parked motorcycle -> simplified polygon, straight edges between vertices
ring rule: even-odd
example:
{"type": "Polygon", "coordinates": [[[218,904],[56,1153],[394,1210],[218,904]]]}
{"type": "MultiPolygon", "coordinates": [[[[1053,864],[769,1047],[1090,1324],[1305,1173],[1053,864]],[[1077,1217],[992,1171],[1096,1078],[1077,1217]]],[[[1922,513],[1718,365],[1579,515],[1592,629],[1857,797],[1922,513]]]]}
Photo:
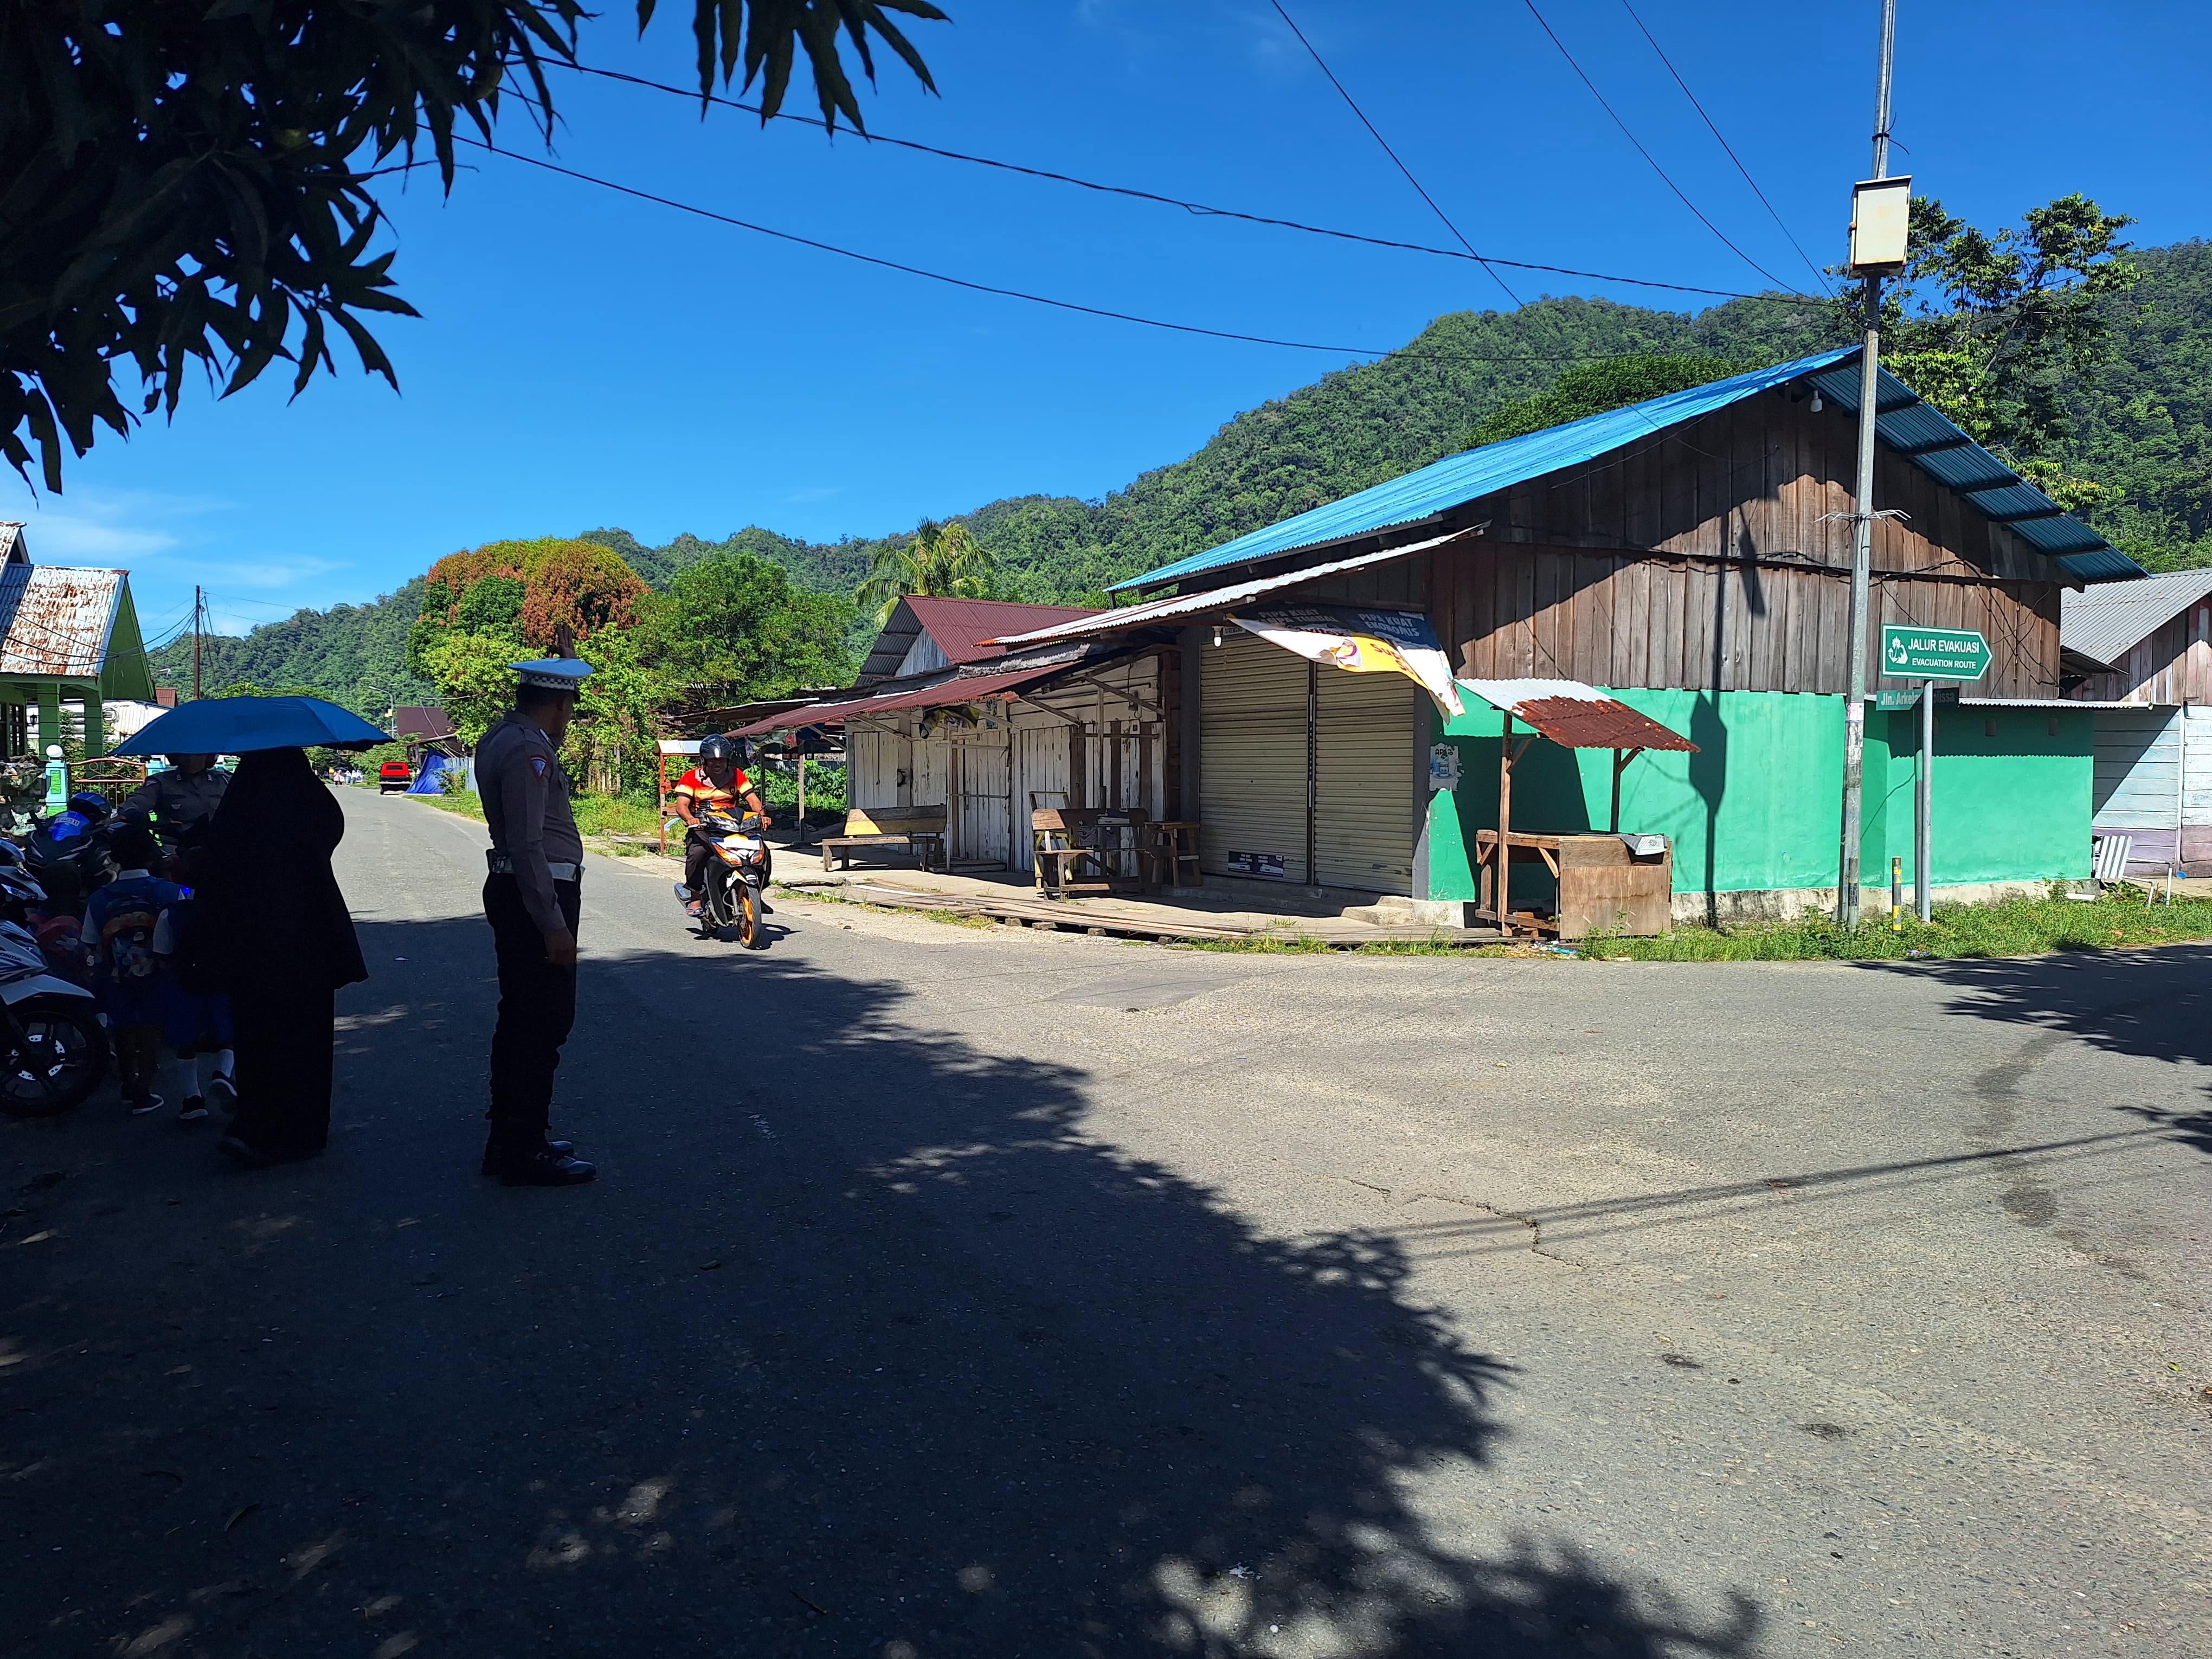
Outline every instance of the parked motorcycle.
{"type": "Polygon", "coordinates": [[[81,915],[89,892],[113,879],[116,870],[107,847],[112,830],[102,802],[95,813],[90,800],[78,796],[69,810],[40,820],[27,840],[25,861],[27,871],[48,895],[48,909],[57,914],[81,915]]]}
{"type": "Polygon", "coordinates": [[[748,949],[767,949],[768,940],[763,921],[764,882],[769,854],[759,816],[749,813],[738,819],[719,812],[702,812],[696,830],[708,842],[710,850],[699,893],[677,883],[674,892],[687,904],[696,896],[702,903],[701,938],[717,937],[726,929],[735,929],[738,941],[748,949]]]}
{"type": "Polygon", "coordinates": [[[100,1085],[108,1064],[109,1042],[89,990],[52,974],[39,944],[25,928],[11,921],[0,921],[0,1112],[19,1116],[45,1115],[69,1110],[84,1101],[100,1085]]]}

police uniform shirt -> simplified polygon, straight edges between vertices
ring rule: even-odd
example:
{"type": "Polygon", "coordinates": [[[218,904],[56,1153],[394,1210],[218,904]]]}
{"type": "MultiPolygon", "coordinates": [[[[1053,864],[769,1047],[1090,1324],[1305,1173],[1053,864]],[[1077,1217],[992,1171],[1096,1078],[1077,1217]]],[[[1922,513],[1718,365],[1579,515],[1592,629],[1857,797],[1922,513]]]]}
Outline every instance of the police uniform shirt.
{"type": "Polygon", "coordinates": [[[222,767],[211,766],[199,773],[189,775],[175,768],[152,775],[125,800],[124,810],[151,811],[158,834],[167,839],[187,825],[210,817],[220,804],[231,775],[222,767]]]}
{"type": "Polygon", "coordinates": [[[523,903],[533,923],[544,933],[568,931],[556,902],[549,863],[580,864],[584,852],[569,801],[570,785],[551,743],[537,726],[512,712],[479,743],[476,759],[479,789],[494,848],[509,861],[523,903]]]}

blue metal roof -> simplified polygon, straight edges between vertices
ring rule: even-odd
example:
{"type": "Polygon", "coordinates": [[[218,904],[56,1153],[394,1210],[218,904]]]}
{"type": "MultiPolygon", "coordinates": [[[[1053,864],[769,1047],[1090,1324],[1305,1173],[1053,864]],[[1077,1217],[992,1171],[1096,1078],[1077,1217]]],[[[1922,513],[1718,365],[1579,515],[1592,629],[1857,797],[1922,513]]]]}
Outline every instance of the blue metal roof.
{"type": "MultiPolygon", "coordinates": [[[[1489,494],[1588,461],[1795,380],[1808,379],[1825,398],[1855,413],[1857,406],[1859,348],[1853,345],[1752,372],[1465,452],[1120,583],[1112,591],[1151,586],[1421,522],[1489,494]]],[[[2140,577],[2142,568],[2084,524],[2070,516],[1885,370],[1879,371],[1877,433],[1885,443],[2087,582],[2140,577]]]]}

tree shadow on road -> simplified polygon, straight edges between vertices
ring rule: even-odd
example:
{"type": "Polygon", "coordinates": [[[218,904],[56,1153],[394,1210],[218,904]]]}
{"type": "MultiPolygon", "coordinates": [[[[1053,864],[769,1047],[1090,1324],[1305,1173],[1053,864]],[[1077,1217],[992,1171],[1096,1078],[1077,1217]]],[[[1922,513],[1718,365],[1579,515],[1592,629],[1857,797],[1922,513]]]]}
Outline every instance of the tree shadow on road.
{"type": "MultiPolygon", "coordinates": [[[[1757,1652],[1763,1614],[1743,1594],[1696,1609],[1576,1540],[1571,1516],[1487,1487],[1501,1389],[1542,1389],[1414,1299],[1405,1248],[1380,1231],[1286,1241],[1259,1233],[1218,1194],[1085,1133],[1085,1093],[1115,1086],[1062,1062],[999,1055],[902,1022],[899,987],[823,974],[798,957],[669,950],[587,964],[585,1025],[562,1073],[562,1121],[607,1168],[598,1187],[570,1192],[505,1191],[473,1177],[487,955],[478,922],[364,925],[369,959],[415,964],[353,994],[337,1140],[321,1164],[248,1177],[130,1164],[114,1180],[175,1187],[223,1246],[185,1283],[136,1280],[102,1313],[86,1307],[88,1286],[131,1274],[143,1254],[125,1247],[78,1259],[70,1294],[33,1289],[23,1304],[54,1328],[24,1374],[45,1403],[15,1424],[62,1449],[48,1480],[15,1445],[1,1468],[41,1510],[40,1542],[70,1553],[67,1581],[0,1589],[5,1624],[48,1632],[51,1652],[331,1652],[1079,1656],[1146,1652],[1680,1659],[1757,1652]],[[94,1391],[70,1344],[102,1355],[151,1324],[179,1327],[198,1393],[160,1366],[110,1364],[94,1391]],[[1437,1484],[1455,1482],[1452,1533],[1435,1522],[1437,1484]]],[[[1234,1108],[1235,1077],[1191,1077],[1192,1099],[1234,1108]]]]}
{"type": "MultiPolygon", "coordinates": [[[[2035,957],[1954,960],[1905,967],[1875,963],[1870,970],[1932,977],[1951,989],[1945,1012],[1967,1018],[2015,1024],[2071,1038],[2113,1054],[2153,1059],[2202,1073],[2212,1059],[2212,946],[2175,946],[2141,951],[2060,952],[2035,957]]],[[[2179,1110],[2142,1102],[2112,1101],[2114,1109],[2164,1127],[2176,1141],[2212,1153],[2212,1109],[2179,1110]]],[[[2212,1078],[2198,1085],[2212,1093],[2212,1078]]]]}

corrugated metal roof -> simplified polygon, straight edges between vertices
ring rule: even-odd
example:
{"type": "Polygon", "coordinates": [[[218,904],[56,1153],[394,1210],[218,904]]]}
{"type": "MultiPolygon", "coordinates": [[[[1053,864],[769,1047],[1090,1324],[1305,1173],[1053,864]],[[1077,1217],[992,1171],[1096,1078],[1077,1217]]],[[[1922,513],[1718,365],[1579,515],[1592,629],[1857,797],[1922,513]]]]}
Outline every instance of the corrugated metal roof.
{"type": "Polygon", "coordinates": [[[907,599],[922,628],[956,666],[1003,656],[1006,648],[998,637],[1019,629],[1083,618],[1097,614],[1093,608],[921,596],[907,599]]]}
{"type": "Polygon", "coordinates": [[[1231,607],[1273,591],[1399,559],[1474,534],[1463,530],[1421,541],[1186,596],[1087,614],[1083,620],[1003,637],[1000,643],[1015,647],[1124,629],[1184,621],[1197,614],[1231,607]]]}
{"type": "Polygon", "coordinates": [[[842,724],[854,717],[934,707],[952,707],[1018,690],[1066,672],[1070,665],[1065,662],[997,673],[956,677],[922,689],[809,706],[775,714],[732,733],[739,737],[760,735],[781,727],[842,724]]]}
{"type": "Polygon", "coordinates": [[[1095,615],[1092,608],[928,596],[905,596],[872,648],[857,679],[860,684],[895,675],[918,636],[927,635],[943,654],[946,663],[956,666],[994,659],[1005,653],[994,637],[1018,629],[1095,615]]]}
{"type": "Polygon", "coordinates": [[[1458,685],[1531,726],[1547,738],[1564,747],[1698,752],[1699,746],[1620,701],[1583,683],[1553,678],[1498,680],[1457,680],[1458,685]]]}
{"type": "MultiPolygon", "coordinates": [[[[1966,497],[1977,510],[2002,523],[2085,582],[2135,580],[2145,574],[2141,567],[2083,522],[2069,514],[1887,371],[1880,368],[1876,425],[1881,441],[1947,487],[1966,497]]],[[[1858,351],[1849,351],[1850,365],[1806,375],[1822,396],[1854,415],[1859,407],[1858,351]]]]}
{"type": "Polygon", "coordinates": [[[2124,584],[2103,586],[2084,592],[2062,591],[2061,639],[2063,647],[2110,668],[2138,642],[2212,591],[2212,569],[2193,569],[2159,574],[2124,584]]]}
{"type": "MultiPolygon", "coordinates": [[[[1856,410],[1858,346],[1808,356],[1465,452],[1116,585],[1115,591],[1166,581],[1415,524],[1502,489],[1585,462],[1802,377],[1847,410],[1856,410]]],[[[1881,441],[1994,517],[2006,519],[2014,531],[2085,581],[2100,581],[2140,575],[2140,568],[2089,528],[2069,515],[1883,369],[1876,428],[1881,441]]]]}
{"type": "Polygon", "coordinates": [[[121,570],[10,562],[0,565],[0,674],[90,679],[102,671],[126,574],[121,570]]]}

